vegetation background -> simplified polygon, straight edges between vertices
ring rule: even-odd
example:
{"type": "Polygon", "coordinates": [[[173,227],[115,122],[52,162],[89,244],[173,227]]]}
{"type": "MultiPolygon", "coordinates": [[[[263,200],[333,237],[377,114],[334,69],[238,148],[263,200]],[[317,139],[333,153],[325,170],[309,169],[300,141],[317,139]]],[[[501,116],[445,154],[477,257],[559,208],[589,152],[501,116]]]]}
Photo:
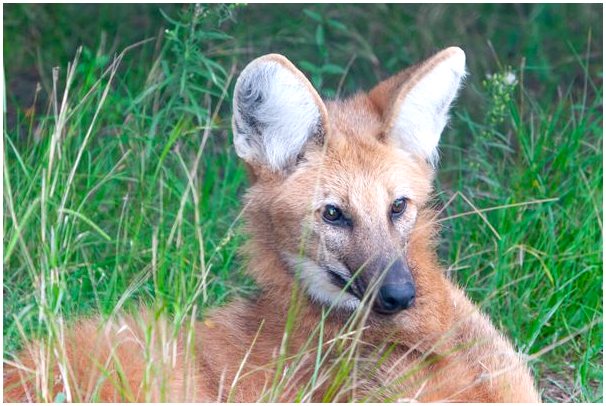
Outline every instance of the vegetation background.
{"type": "Polygon", "coordinates": [[[325,97],[340,97],[365,88],[446,46],[460,45],[468,55],[469,78],[443,139],[436,202],[442,212],[440,256],[447,271],[512,339],[520,350],[533,356],[531,364],[545,401],[603,401],[602,342],[603,283],[602,262],[602,174],[603,8],[600,4],[381,5],[3,5],[5,90],[3,147],[4,225],[3,321],[4,359],[11,359],[27,337],[43,337],[50,346],[59,339],[60,326],[85,314],[111,315],[119,309],[135,309],[143,302],[173,316],[175,332],[192,313],[197,317],[237,295],[254,295],[255,287],[243,272],[243,261],[236,251],[246,237],[241,231],[240,198],[248,180],[230,145],[231,94],[236,74],[254,57],[271,52],[283,53],[302,69],[325,97]]]}

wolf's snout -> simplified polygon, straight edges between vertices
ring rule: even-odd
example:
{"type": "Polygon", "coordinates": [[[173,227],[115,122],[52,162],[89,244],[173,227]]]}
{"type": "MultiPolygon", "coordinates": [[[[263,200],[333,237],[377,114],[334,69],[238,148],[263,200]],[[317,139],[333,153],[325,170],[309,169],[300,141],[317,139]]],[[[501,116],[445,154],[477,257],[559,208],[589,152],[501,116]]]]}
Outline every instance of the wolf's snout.
{"type": "Polygon", "coordinates": [[[414,303],[416,292],[414,284],[410,282],[403,284],[397,284],[393,283],[385,284],[380,288],[377,299],[377,305],[376,310],[381,313],[386,314],[393,314],[410,307],[414,303]]]}
{"type": "Polygon", "coordinates": [[[394,314],[398,312],[409,308],[414,304],[416,293],[415,285],[411,271],[404,260],[400,258],[393,262],[387,269],[379,286],[374,305],[376,311],[383,314],[394,314]]]}

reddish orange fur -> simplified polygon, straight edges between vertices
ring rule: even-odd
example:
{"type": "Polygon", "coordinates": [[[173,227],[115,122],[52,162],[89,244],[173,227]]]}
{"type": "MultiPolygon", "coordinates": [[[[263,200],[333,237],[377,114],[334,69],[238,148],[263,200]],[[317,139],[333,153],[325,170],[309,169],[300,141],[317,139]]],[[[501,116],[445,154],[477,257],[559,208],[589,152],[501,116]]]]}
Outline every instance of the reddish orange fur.
{"type": "MultiPolygon", "coordinates": [[[[418,196],[414,202],[418,217],[407,252],[419,293],[415,306],[389,318],[370,312],[358,347],[360,386],[344,392],[334,400],[344,401],[371,396],[371,400],[471,401],[476,402],[539,402],[539,397],[527,368],[510,344],[451,281],[444,276],[435,253],[436,223],[428,202],[432,190],[433,170],[427,163],[394,147],[384,138],[386,109],[390,109],[396,89],[416,73],[417,66],[380,85],[369,95],[361,93],[345,101],[327,103],[329,129],[325,149],[311,146],[304,160],[289,176],[273,173],[261,167],[249,167],[254,182],[246,196],[246,220],[251,239],[245,249],[249,261],[248,270],[263,290],[255,300],[238,300],[213,312],[206,321],[196,323],[194,353],[190,362],[186,361],[183,336],[178,341],[179,350],[175,364],[159,362],[157,374],[168,376],[166,399],[153,390],[151,400],[196,401],[234,400],[252,402],[258,400],[274,379],[276,359],[282,345],[294,281],[279,255],[281,249],[295,250],[301,242],[302,225],[309,215],[309,197],[317,188],[346,189],[357,207],[371,211],[374,204],[372,191],[376,184],[387,187],[405,173],[418,196]],[[390,347],[390,354],[378,369],[373,349],[390,347]],[[408,371],[413,371],[387,392],[376,391],[408,371]],[[232,382],[238,374],[238,384],[230,396],[232,382]],[[182,376],[189,376],[189,385],[185,385],[182,376]]],[[[90,386],[100,375],[94,363],[104,363],[112,346],[117,348],[117,357],[123,365],[132,397],[120,397],[108,380],[100,387],[98,399],[103,401],[126,400],[146,400],[140,392],[145,366],[143,348],[132,336],[142,340],[142,331],[134,319],[128,318],[110,325],[108,334],[98,328],[95,320],[81,322],[67,335],[65,348],[73,373],[68,377],[74,400],[88,400],[90,386]],[[134,331],[130,339],[121,338],[117,332],[124,324],[134,331]]],[[[301,293],[296,298],[299,307],[296,322],[285,347],[285,355],[296,355],[314,335],[323,310],[301,293]]],[[[37,400],[32,383],[19,383],[27,374],[5,364],[5,400],[12,401],[37,400]]],[[[300,362],[294,380],[281,393],[278,400],[293,401],[300,386],[309,381],[316,361],[317,336],[306,359],[300,362]]],[[[336,310],[325,320],[323,341],[325,345],[338,336],[349,315],[336,310]]],[[[32,352],[25,350],[18,358],[28,368],[37,369],[32,352]]],[[[332,382],[326,381],[314,395],[313,400],[320,400],[332,382]]],[[[64,385],[57,383],[46,400],[51,400],[64,385]]],[[[151,345],[151,350],[161,359],[159,346],[151,345]]],[[[118,374],[110,368],[110,376],[117,382],[118,374]]],[[[365,241],[356,241],[356,247],[363,247],[365,241]]],[[[431,60],[419,66],[426,69],[431,60]]]]}

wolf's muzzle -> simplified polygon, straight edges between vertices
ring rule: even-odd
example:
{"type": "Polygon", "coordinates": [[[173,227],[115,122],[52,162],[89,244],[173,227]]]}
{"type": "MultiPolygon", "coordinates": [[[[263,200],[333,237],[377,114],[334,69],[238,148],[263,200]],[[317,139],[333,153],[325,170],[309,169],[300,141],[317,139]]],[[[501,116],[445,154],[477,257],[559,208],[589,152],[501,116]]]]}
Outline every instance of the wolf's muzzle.
{"type": "Polygon", "coordinates": [[[374,306],[375,311],[382,314],[394,314],[400,311],[410,308],[414,303],[416,294],[416,290],[411,271],[402,259],[398,259],[387,269],[384,277],[379,287],[374,306]]]}

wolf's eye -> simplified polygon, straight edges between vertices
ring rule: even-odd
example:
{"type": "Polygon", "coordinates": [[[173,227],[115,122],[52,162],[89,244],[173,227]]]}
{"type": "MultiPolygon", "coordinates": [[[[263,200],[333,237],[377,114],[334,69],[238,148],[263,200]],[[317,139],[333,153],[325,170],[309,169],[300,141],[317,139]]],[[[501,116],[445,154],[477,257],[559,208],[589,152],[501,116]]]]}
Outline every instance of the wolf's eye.
{"type": "Polygon", "coordinates": [[[397,198],[392,204],[391,208],[391,212],[392,216],[398,216],[402,214],[405,210],[407,205],[407,201],[406,198],[397,198]]]}
{"type": "Polygon", "coordinates": [[[324,208],[323,217],[327,222],[333,223],[338,221],[342,218],[342,214],[341,210],[336,207],[332,205],[328,205],[324,208]]]}

